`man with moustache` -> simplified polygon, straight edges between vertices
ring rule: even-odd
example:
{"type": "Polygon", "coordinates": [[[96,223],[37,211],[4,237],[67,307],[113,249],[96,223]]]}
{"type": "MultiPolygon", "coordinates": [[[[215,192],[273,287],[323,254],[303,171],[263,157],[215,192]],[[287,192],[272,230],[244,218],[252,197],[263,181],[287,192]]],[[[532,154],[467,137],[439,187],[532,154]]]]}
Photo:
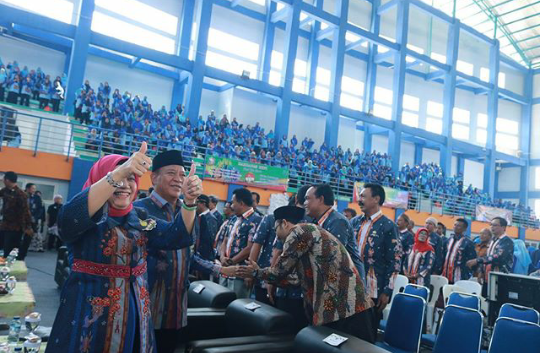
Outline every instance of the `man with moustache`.
{"type": "MultiPolygon", "coordinates": [[[[187,324],[187,290],[189,286],[188,276],[191,259],[190,247],[179,250],[165,251],[148,248],[148,281],[151,303],[151,311],[156,338],[158,352],[173,352],[178,341],[183,339],[182,330],[187,324]]],[[[153,159],[151,179],[154,189],[149,197],[135,202],[134,206],[146,209],[149,215],[171,222],[183,207],[193,207],[197,205],[185,205],[181,199],[181,187],[186,176],[181,151],[171,150],[159,154],[153,159]]],[[[211,262],[199,259],[197,270],[218,274],[224,270],[211,262]]]]}
{"type": "Polygon", "coordinates": [[[347,250],[361,277],[364,279],[365,277],[364,265],[361,260],[356,242],[355,242],[353,230],[347,219],[333,208],[335,200],[334,194],[329,184],[319,184],[309,188],[305,197],[305,204],[306,213],[309,217],[313,218],[315,223],[327,231],[340,240],[347,250]]]}
{"type": "Polygon", "coordinates": [[[359,196],[359,206],[364,214],[354,218],[351,222],[356,235],[357,242],[361,257],[366,269],[366,292],[373,300],[376,305],[376,315],[374,326],[376,331],[383,312],[389,301],[393,291],[395,279],[401,270],[401,264],[402,250],[396,225],[382,213],[381,208],[385,200],[385,192],[383,187],[378,184],[366,183],[359,196]]]}

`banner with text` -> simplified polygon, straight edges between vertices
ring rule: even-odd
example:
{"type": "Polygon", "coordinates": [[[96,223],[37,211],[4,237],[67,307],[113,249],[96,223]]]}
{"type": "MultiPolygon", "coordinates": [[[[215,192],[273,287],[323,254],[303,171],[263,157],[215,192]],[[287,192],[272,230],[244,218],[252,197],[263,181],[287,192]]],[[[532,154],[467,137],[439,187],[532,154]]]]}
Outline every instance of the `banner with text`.
{"type": "MultiPolygon", "coordinates": [[[[383,205],[384,207],[395,208],[407,209],[408,205],[408,200],[409,194],[407,191],[403,191],[387,187],[383,187],[385,191],[385,201],[383,205]]],[[[364,183],[360,182],[355,182],[353,196],[353,202],[356,203],[358,202],[360,194],[363,188],[364,183]]]]}
{"type": "Polygon", "coordinates": [[[496,217],[501,217],[507,220],[510,225],[512,222],[513,212],[509,210],[498,208],[481,205],[476,205],[476,220],[483,222],[491,222],[492,219],[496,217]]]}
{"type": "Polygon", "coordinates": [[[211,156],[206,156],[206,164],[204,177],[222,182],[253,186],[282,191],[286,191],[288,186],[288,181],[289,177],[288,170],[282,168],[255,163],[246,161],[234,160],[226,158],[211,156]]]}

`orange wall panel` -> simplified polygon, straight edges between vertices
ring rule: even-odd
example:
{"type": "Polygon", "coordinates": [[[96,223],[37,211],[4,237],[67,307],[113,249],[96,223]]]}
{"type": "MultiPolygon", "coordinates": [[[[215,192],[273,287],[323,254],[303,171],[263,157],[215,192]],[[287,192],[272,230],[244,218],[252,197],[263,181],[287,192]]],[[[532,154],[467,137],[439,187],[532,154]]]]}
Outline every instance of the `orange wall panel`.
{"type": "Polygon", "coordinates": [[[0,154],[0,171],[13,171],[19,174],[61,180],[71,180],[71,175],[73,163],[73,159],[66,160],[66,156],[43,152],[38,152],[36,156],[33,155],[33,151],[16,148],[2,147],[0,154]]]}
{"type": "Polygon", "coordinates": [[[540,230],[538,229],[527,229],[526,232],[526,240],[529,240],[540,241],[540,230]]]}

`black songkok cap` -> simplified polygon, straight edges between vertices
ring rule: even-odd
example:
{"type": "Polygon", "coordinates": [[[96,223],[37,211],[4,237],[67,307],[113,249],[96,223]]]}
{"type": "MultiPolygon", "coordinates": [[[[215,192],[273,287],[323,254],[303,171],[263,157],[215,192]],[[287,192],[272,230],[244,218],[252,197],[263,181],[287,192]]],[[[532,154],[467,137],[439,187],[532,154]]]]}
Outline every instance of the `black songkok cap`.
{"type": "Polygon", "coordinates": [[[202,195],[198,196],[197,201],[198,202],[204,203],[208,208],[210,200],[209,197],[207,195],[201,194],[202,195]]]}
{"type": "Polygon", "coordinates": [[[158,170],[159,168],[171,165],[178,165],[183,167],[184,164],[181,151],[177,150],[171,150],[164,152],[160,153],[153,159],[152,164],[152,171],[154,172],[158,170]]]}
{"type": "Polygon", "coordinates": [[[282,220],[284,219],[296,221],[298,223],[304,218],[305,210],[302,208],[294,206],[284,206],[277,208],[274,212],[275,221],[276,220],[282,220]]]}

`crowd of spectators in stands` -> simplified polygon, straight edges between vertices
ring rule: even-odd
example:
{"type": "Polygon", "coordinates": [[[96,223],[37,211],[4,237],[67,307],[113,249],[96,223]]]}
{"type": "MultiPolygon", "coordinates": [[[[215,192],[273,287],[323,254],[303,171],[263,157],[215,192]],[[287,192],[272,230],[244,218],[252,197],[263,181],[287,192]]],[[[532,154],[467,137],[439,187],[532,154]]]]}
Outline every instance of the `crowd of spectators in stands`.
{"type": "MultiPolygon", "coordinates": [[[[254,125],[242,125],[234,116],[231,120],[225,114],[220,118],[212,111],[206,118],[199,116],[195,125],[186,117],[184,107],[180,105],[169,111],[165,106],[155,110],[147,98],[110,88],[108,82],[101,83],[95,90],[87,79],[84,84],[76,93],[75,118],[91,128],[87,137],[86,148],[90,150],[100,150],[105,153],[128,153],[136,148],[144,141],[148,142],[154,154],[167,149],[182,149],[186,155],[204,154],[208,152],[215,156],[224,157],[288,168],[291,187],[306,183],[330,183],[339,189],[338,194],[352,194],[354,182],[377,182],[389,187],[418,191],[451,213],[457,209],[473,214],[475,206],[479,204],[512,210],[519,215],[521,221],[536,220],[530,207],[492,199],[489,195],[471,185],[464,187],[462,175],[447,177],[440,166],[434,163],[425,163],[413,166],[405,164],[395,176],[391,169],[391,158],[388,154],[347,149],[340,147],[328,147],[324,142],[318,149],[311,137],[299,140],[295,134],[290,139],[286,136],[277,137],[272,130],[266,131],[258,122],[254,125]]],[[[58,96],[49,77],[40,70],[29,70],[26,66],[21,70],[16,62],[8,64],[5,69],[0,60],[0,88],[0,101],[6,89],[8,93],[18,89],[40,99],[40,108],[53,100],[53,110],[58,108],[58,96]]],[[[21,105],[27,104],[28,100],[24,93],[19,93],[21,105]]],[[[65,86],[65,77],[54,80],[65,86]]]]}
{"type": "Polygon", "coordinates": [[[21,69],[17,61],[9,62],[5,65],[0,58],[0,102],[4,101],[14,104],[18,104],[29,107],[31,99],[39,101],[39,108],[59,112],[60,107],[60,103],[63,98],[63,94],[66,83],[66,75],[58,76],[54,79],[49,75],[45,73],[38,66],[37,70],[29,70],[26,65],[21,69]]]}

